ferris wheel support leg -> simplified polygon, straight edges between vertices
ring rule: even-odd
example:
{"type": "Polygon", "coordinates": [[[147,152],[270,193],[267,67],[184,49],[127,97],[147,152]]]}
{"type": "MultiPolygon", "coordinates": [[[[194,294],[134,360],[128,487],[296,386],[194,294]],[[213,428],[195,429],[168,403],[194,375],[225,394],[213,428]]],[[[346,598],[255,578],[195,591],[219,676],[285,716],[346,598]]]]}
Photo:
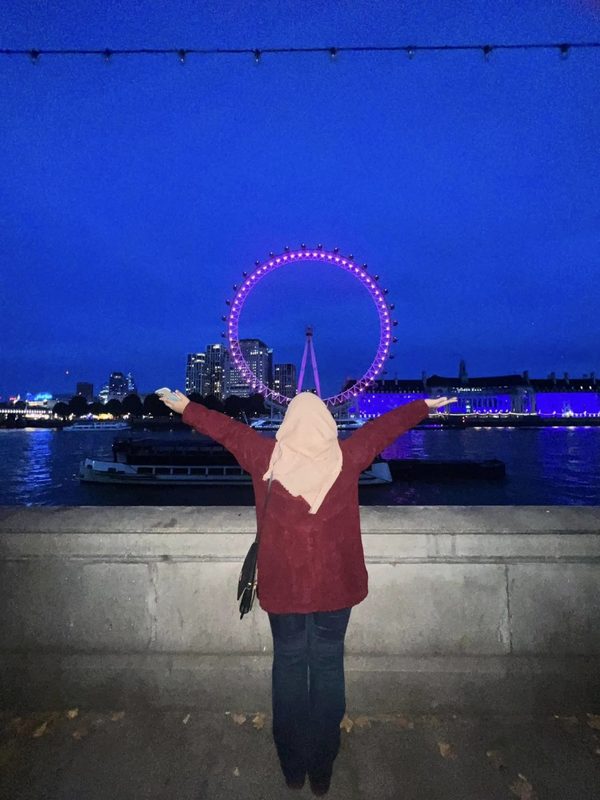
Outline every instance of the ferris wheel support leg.
{"type": "Polygon", "coordinates": [[[301,363],[300,374],[297,387],[297,391],[299,394],[302,390],[306,361],[307,354],[308,340],[305,344],[301,363]]]}
{"type": "Polygon", "coordinates": [[[315,383],[318,397],[322,397],[321,393],[319,377],[315,352],[313,342],[311,336],[310,343],[311,361],[315,383]]]}

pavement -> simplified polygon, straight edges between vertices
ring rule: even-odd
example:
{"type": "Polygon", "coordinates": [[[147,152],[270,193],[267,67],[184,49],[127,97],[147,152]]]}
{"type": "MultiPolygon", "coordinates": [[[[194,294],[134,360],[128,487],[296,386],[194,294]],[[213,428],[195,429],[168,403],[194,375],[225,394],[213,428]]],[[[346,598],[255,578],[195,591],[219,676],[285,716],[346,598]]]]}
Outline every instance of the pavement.
{"type": "MultiPolygon", "coordinates": [[[[200,800],[207,798],[242,800],[313,797],[308,782],[300,792],[286,788],[271,735],[271,717],[268,709],[226,709],[210,712],[144,708],[90,710],[66,709],[19,713],[19,709],[0,712],[0,798],[14,800],[200,800]]],[[[600,796],[600,715],[589,712],[545,716],[466,715],[459,709],[408,715],[394,708],[387,713],[354,716],[350,708],[342,723],[342,742],[328,797],[349,800],[516,800],[598,800],[600,796]]]]}

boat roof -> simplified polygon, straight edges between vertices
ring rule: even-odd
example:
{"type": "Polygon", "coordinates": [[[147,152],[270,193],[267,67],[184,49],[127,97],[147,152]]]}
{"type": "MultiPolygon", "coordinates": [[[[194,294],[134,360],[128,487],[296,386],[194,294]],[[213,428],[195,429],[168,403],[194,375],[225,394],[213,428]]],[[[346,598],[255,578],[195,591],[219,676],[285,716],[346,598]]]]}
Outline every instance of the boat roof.
{"type": "Polygon", "coordinates": [[[171,437],[167,438],[151,437],[115,437],[112,444],[113,449],[127,450],[145,450],[149,449],[156,450],[183,451],[187,450],[194,451],[200,449],[213,449],[224,450],[223,446],[209,437],[200,435],[197,439],[171,437]]]}

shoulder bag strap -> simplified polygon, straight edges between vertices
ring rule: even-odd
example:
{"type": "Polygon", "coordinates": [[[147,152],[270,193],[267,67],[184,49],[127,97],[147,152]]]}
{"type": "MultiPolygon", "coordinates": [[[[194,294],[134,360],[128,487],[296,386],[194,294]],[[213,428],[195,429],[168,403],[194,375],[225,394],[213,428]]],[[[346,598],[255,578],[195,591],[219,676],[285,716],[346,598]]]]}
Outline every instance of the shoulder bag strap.
{"type": "MultiPolygon", "coordinates": [[[[268,486],[263,507],[263,520],[266,510],[270,492],[272,479],[272,474],[269,478],[268,486]]],[[[257,519],[257,534],[255,540],[257,543],[257,549],[260,536],[260,526],[257,519]]]]}

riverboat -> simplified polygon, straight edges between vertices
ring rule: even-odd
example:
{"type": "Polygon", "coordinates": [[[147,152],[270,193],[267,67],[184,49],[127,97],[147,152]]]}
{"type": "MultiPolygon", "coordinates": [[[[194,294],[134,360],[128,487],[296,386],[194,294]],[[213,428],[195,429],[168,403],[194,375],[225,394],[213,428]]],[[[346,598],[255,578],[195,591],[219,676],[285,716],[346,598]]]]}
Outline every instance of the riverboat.
{"type": "Polygon", "coordinates": [[[506,474],[505,463],[498,459],[491,459],[479,461],[471,460],[439,460],[425,458],[421,459],[389,459],[388,463],[393,480],[404,480],[427,479],[441,480],[472,478],[491,479],[495,480],[504,478],[506,474]]]}
{"type": "MultiPolygon", "coordinates": [[[[256,430],[261,431],[274,431],[278,430],[284,418],[277,418],[263,417],[250,421],[250,426],[256,430]]],[[[346,417],[337,419],[336,420],[337,427],[339,431],[353,431],[359,429],[364,425],[366,420],[346,417]]]]}
{"type": "Polygon", "coordinates": [[[87,421],[78,421],[70,425],[66,425],[61,429],[64,431],[70,431],[74,432],[96,430],[118,430],[129,429],[130,427],[129,423],[122,421],[109,421],[89,420],[87,421]]]}
{"type": "MultiPolygon", "coordinates": [[[[252,478],[237,462],[232,454],[216,442],[205,438],[199,441],[187,439],[177,440],[154,439],[150,437],[137,438],[114,439],[112,447],[112,460],[89,457],[82,460],[79,466],[79,477],[82,482],[140,485],[238,485],[251,484],[252,478]]],[[[359,485],[378,485],[393,483],[389,465],[378,457],[359,477],[359,485]]]]}

